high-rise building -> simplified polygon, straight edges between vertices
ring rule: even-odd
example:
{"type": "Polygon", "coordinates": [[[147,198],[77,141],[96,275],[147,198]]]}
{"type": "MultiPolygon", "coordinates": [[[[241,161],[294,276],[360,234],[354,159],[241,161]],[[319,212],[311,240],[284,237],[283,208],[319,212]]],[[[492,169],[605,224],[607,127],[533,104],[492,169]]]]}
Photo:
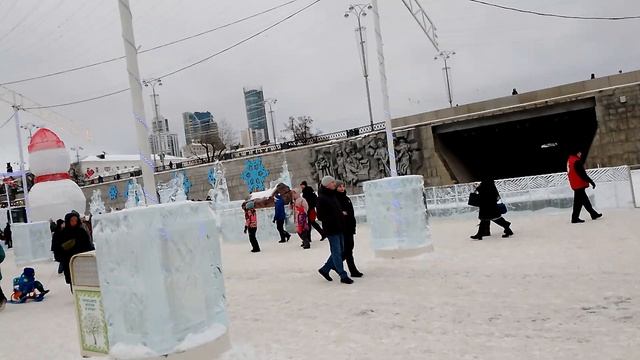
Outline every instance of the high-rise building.
{"type": "Polygon", "coordinates": [[[210,144],[218,149],[222,144],[219,134],[219,129],[217,124],[214,120],[213,115],[208,111],[206,112],[187,112],[183,113],[183,120],[186,142],[187,144],[191,144],[195,143],[200,144],[210,144]]]}
{"type": "Polygon", "coordinates": [[[264,105],[264,94],[261,87],[250,88],[244,87],[244,94],[246,109],[248,124],[248,128],[259,132],[253,134],[253,146],[258,145],[262,142],[269,140],[269,133],[266,113],[264,105]],[[262,139],[262,141],[257,141],[258,139],[262,139]],[[258,131],[262,129],[262,133],[258,131]]]}
{"type": "Polygon", "coordinates": [[[180,156],[180,148],[178,140],[178,135],[175,133],[171,133],[169,128],[168,119],[161,115],[159,108],[159,104],[157,100],[158,96],[156,93],[156,98],[154,99],[155,113],[152,123],[152,131],[149,137],[149,141],[153,155],[163,155],[180,156]]]}

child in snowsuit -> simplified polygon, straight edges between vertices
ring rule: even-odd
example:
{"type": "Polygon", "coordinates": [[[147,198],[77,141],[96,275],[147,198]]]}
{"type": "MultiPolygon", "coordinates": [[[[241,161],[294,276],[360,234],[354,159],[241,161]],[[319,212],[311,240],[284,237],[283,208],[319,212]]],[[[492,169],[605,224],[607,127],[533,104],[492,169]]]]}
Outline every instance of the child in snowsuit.
{"type": "Polygon", "coordinates": [[[245,204],[245,224],[244,233],[249,233],[249,240],[252,246],[251,252],[255,253],[260,252],[260,248],[258,242],[256,238],[257,226],[257,216],[255,208],[255,205],[253,201],[250,201],[245,204]]]}
{"type": "Polygon", "coordinates": [[[294,210],[296,225],[296,230],[298,234],[302,241],[302,245],[301,245],[303,249],[309,249],[310,247],[311,237],[310,239],[311,234],[308,215],[309,207],[307,201],[301,196],[297,193],[292,191],[292,196],[294,200],[293,206],[294,210]]]}
{"type": "Polygon", "coordinates": [[[35,279],[35,269],[27,267],[23,269],[23,274],[19,277],[14,279],[13,283],[14,287],[14,294],[16,299],[20,302],[25,302],[29,298],[34,298],[41,299],[50,291],[44,289],[44,285],[35,279]],[[36,289],[38,292],[36,295],[36,289]]]}

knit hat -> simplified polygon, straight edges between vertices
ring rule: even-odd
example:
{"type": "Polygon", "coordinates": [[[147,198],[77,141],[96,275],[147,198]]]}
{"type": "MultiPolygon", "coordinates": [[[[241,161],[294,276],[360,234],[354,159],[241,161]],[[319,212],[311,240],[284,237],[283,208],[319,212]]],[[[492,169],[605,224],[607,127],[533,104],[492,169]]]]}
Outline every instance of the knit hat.
{"type": "Polygon", "coordinates": [[[328,176],[323,177],[321,181],[321,185],[324,187],[327,187],[330,183],[335,181],[335,178],[331,176],[327,175],[328,176]]]}
{"type": "Polygon", "coordinates": [[[337,187],[342,186],[346,186],[345,182],[341,180],[336,180],[336,185],[337,187]]]}

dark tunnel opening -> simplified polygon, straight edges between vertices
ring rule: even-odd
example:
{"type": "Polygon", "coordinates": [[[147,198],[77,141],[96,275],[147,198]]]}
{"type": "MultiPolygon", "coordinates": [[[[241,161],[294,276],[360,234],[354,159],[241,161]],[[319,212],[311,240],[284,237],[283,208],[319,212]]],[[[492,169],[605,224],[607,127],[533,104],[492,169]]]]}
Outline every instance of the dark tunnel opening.
{"type": "Polygon", "coordinates": [[[486,178],[500,179],[553,173],[566,171],[566,163],[569,152],[578,149],[582,150],[586,159],[597,130],[597,119],[594,107],[510,121],[496,121],[492,124],[489,118],[484,125],[466,128],[445,125],[433,128],[437,148],[452,176],[459,182],[477,181],[486,178]]]}

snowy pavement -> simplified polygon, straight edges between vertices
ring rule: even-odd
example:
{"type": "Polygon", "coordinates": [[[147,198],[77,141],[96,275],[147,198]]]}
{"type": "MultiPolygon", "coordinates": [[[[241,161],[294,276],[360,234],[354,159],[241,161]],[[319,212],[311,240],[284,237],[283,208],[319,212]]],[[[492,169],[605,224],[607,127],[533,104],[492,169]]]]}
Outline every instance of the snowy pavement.
{"type": "MultiPolygon", "coordinates": [[[[471,219],[437,219],[432,222],[435,252],[413,260],[376,260],[368,246],[368,228],[361,226],[356,242],[356,262],[365,276],[353,285],[326,282],[316,271],[328,256],[328,243],[313,241],[311,250],[301,251],[298,240],[282,245],[259,237],[264,252],[251,255],[249,244],[223,244],[223,257],[233,349],[224,359],[502,359],[637,359],[640,349],[640,210],[619,210],[606,212],[603,220],[577,225],[568,224],[568,215],[522,214],[511,216],[516,237],[509,239],[500,239],[498,228],[493,228],[494,236],[476,243],[467,239],[475,230],[476,221],[471,219]]],[[[62,276],[56,274],[57,263],[37,265],[37,276],[52,292],[43,303],[9,305],[0,315],[0,360],[61,360],[80,359],[73,300],[62,276]]],[[[9,294],[11,278],[19,274],[11,250],[1,267],[4,278],[1,282],[4,292],[9,294]]]]}

